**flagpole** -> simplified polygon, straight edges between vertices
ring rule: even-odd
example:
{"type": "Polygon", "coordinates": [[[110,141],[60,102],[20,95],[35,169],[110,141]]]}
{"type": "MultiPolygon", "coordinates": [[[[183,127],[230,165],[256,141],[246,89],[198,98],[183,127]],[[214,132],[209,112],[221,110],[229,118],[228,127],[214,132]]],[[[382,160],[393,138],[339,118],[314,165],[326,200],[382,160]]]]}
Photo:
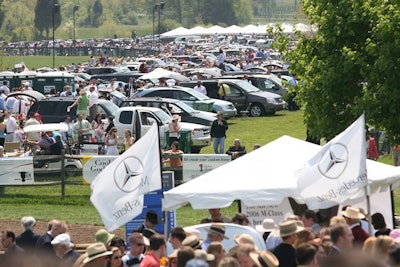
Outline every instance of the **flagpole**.
{"type": "Polygon", "coordinates": [[[367,206],[367,211],[368,227],[368,231],[370,236],[373,236],[372,227],[372,220],[371,211],[370,194],[369,185],[366,185],[364,188],[365,190],[367,206]]]}
{"type": "MultiPolygon", "coordinates": [[[[162,194],[164,194],[164,190],[163,175],[163,154],[161,148],[160,141],[159,143],[159,152],[160,170],[160,176],[162,188],[162,194]]],[[[169,236],[168,229],[168,211],[163,211],[164,223],[164,235],[167,239],[168,241],[168,234],[169,236]]],[[[157,127],[158,139],[159,141],[160,137],[160,127],[157,127]]]]}

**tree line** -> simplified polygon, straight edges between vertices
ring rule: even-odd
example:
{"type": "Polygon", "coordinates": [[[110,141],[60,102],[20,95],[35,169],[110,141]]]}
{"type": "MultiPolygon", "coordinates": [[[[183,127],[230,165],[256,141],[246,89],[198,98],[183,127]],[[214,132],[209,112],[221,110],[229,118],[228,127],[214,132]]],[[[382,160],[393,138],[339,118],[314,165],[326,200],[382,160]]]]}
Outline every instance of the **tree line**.
{"type": "MultiPolygon", "coordinates": [[[[162,19],[160,27],[162,32],[181,26],[189,28],[199,25],[212,25],[217,24],[221,26],[244,25],[251,23],[253,18],[258,17],[262,21],[267,22],[266,17],[271,15],[272,10],[276,9],[278,3],[289,10],[294,10],[298,5],[297,0],[216,0],[95,0],[91,1],[67,0],[0,0],[0,40],[8,41],[17,41],[50,39],[52,35],[53,23],[56,31],[60,32],[59,36],[71,36],[73,26],[81,28],[97,28],[112,25],[130,25],[134,26],[151,24],[154,15],[157,21],[159,12],[162,19]]],[[[108,31],[103,31],[105,35],[108,31]]]]}

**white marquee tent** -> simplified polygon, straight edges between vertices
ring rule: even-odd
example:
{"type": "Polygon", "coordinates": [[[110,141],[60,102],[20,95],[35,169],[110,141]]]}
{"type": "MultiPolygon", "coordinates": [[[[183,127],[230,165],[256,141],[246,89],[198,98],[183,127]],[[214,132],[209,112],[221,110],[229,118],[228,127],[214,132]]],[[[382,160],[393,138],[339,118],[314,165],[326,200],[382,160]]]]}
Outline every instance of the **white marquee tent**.
{"type": "MultiPolygon", "coordinates": [[[[185,204],[190,203],[194,209],[220,208],[230,206],[233,201],[238,199],[247,206],[268,205],[279,205],[285,197],[293,197],[297,202],[303,203],[297,189],[297,181],[294,173],[310,158],[322,148],[320,146],[287,136],[283,136],[258,149],[201,176],[164,193],[163,210],[173,210],[185,204]]],[[[386,189],[392,184],[400,180],[400,168],[378,162],[367,160],[368,178],[372,193],[386,189]]],[[[354,195],[353,204],[365,198],[365,190],[359,190],[358,194],[354,195]]]]}
{"type": "MultiPolygon", "coordinates": [[[[268,26],[272,26],[275,24],[261,25],[250,25],[252,24],[242,27],[234,25],[224,28],[220,26],[216,25],[206,28],[198,26],[188,29],[181,27],[161,34],[161,36],[168,37],[176,36],[193,35],[212,35],[216,34],[225,35],[237,35],[242,34],[247,35],[251,34],[266,35],[268,26]]],[[[317,29],[313,26],[307,25],[300,23],[294,25],[286,23],[282,23],[281,26],[284,33],[292,33],[296,29],[304,32],[307,31],[314,31],[317,29]]]]}

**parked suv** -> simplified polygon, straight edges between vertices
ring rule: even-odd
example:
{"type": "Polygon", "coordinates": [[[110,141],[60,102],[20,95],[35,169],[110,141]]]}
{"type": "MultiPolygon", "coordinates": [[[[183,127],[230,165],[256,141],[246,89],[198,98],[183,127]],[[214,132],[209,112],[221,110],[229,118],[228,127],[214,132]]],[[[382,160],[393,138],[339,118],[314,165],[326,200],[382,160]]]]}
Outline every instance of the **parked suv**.
{"type": "Polygon", "coordinates": [[[214,99],[200,93],[190,88],[180,87],[151,87],[153,88],[144,89],[137,92],[134,96],[134,98],[147,97],[161,97],[177,99],[182,101],[194,108],[200,110],[219,112],[223,113],[224,118],[229,118],[235,116],[237,112],[235,107],[230,102],[218,99],[214,99]],[[202,106],[206,107],[210,104],[212,109],[201,109],[202,106]]]}
{"type": "MultiPolygon", "coordinates": [[[[64,121],[64,117],[70,114],[71,120],[75,120],[76,114],[76,106],[71,109],[69,113],[67,111],[67,107],[71,105],[76,99],[75,97],[52,97],[48,98],[44,98],[35,102],[31,107],[29,112],[40,113],[43,117],[42,119],[43,123],[55,123],[64,121]]],[[[99,102],[97,110],[98,113],[101,114],[103,119],[110,116],[114,116],[119,107],[110,101],[102,99],[99,99],[99,102]]]]}
{"type": "MultiPolygon", "coordinates": [[[[251,84],[248,81],[232,79],[221,79],[217,80],[202,80],[202,84],[206,87],[208,96],[212,98],[220,98],[219,85],[218,86],[219,81],[228,86],[223,86],[223,98],[226,100],[232,102],[238,111],[249,111],[250,115],[254,117],[258,117],[267,114],[272,115],[276,112],[286,108],[286,103],[280,95],[262,91],[251,84]]],[[[181,85],[191,87],[195,86],[197,82],[182,82],[181,85]]]]}
{"type": "MultiPolygon", "coordinates": [[[[254,86],[263,91],[264,91],[280,95],[280,96],[284,97],[287,92],[287,89],[282,87],[282,82],[276,75],[262,74],[247,74],[247,80],[254,86]]],[[[235,75],[231,76],[225,76],[222,78],[227,79],[243,79],[243,75],[235,75]]]]}
{"type": "Polygon", "coordinates": [[[186,122],[199,124],[207,126],[210,126],[216,118],[216,114],[214,113],[196,110],[191,107],[182,101],[174,99],[165,98],[157,97],[143,97],[141,98],[136,98],[122,101],[119,107],[132,106],[156,107],[161,109],[173,115],[179,115],[182,122],[186,122]]]}

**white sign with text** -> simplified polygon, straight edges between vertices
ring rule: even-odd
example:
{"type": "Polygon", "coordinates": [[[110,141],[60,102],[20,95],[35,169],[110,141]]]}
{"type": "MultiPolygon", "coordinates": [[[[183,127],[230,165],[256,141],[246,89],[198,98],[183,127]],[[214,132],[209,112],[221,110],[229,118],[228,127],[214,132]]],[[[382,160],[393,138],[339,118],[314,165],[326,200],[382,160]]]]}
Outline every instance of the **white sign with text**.
{"type": "Polygon", "coordinates": [[[183,181],[186,182],[190,180],[198,177],[229,162],[231,161],[231,156],[223,154],[182,154],[183,168],[183,181]]]}

